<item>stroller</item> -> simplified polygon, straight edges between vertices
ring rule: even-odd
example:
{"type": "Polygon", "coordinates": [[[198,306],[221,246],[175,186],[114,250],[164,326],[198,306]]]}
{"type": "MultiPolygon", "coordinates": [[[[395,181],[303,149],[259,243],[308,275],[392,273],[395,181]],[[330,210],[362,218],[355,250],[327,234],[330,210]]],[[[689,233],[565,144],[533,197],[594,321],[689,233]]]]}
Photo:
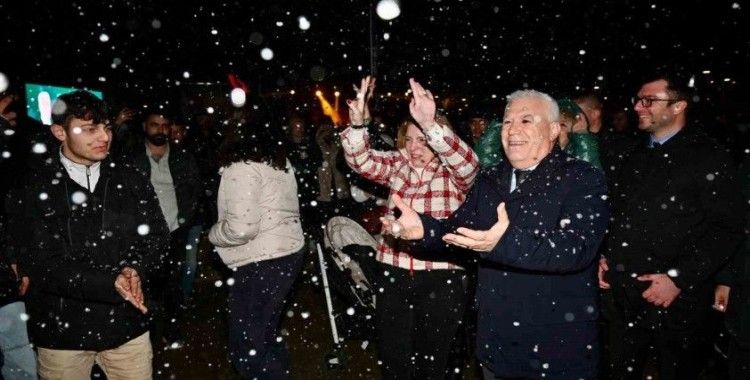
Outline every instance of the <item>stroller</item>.
{"type": "Polygon", "coordinates": [[[374,325],[373,320],[376,303],[377,275],[375,256],[377,242],[366,230],[353,220],[342,216],[334,216],[326,224],[324,240],[326,255],[319,243],[317,246],[322,277],[334,343],[338,346],[343,336],[349,339],[368,340],[374,338],[374,325]]]}

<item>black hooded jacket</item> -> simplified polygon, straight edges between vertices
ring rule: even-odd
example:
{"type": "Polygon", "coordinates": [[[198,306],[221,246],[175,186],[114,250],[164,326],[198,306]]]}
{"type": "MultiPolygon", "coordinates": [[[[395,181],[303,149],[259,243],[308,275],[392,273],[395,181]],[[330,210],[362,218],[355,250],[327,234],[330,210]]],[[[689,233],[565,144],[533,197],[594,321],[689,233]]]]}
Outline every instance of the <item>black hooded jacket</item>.
{"type": "Polygon", "coordinates": [[[116,165],[108,160],[102,162],[100,177],[92,193],[80,186],[68,176],[57,155],[53,156],[27,174],[20,187],[11,191],[6,200],[8,219],[8,250],[31,280],[27,302],[30,336],[35,345],[45,348],[99,351],[116,347],[148,331],[148,318],[121,297],[114,288],[115,279],[123,267],[129,266],[137,270],[144,282],[143,288],[148,289],[149,274],[158,269],[160,256],[168,247],[168,230],[151,184],[134,170],[123,165],[116,165]]]}

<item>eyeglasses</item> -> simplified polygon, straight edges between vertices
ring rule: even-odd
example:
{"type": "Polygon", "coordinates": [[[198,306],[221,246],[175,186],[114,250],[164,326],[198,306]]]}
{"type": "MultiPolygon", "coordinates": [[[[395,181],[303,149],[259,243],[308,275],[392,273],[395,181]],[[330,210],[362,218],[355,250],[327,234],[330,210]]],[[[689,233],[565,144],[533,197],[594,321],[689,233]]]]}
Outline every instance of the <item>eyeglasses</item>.
{"type": "Polygon", "coordinates": [[[664,101],[670,103],[677,101],[681,99],[673,98],[669,99],[665,99],[654,97],[635,97],[631,99],[634,106],[640,103],[641,105],[642,106],[647,108],[652,106],[654,101],[655,102],[660,101],[664,101]]]}

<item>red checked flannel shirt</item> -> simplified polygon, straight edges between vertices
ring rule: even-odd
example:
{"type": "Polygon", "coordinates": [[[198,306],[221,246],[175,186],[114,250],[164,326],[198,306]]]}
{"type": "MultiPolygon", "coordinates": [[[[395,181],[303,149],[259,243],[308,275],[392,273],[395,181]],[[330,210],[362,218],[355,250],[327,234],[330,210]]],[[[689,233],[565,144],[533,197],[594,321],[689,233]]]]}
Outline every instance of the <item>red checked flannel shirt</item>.
{"type": "MultiPolygon", "coordinates": [[[[429,145],[436,153],[436,157],[426,165],[422,172],[410,166],[408,158],[403,153],[396,151],[383,152],[370,149],[366,128],[348,128],[341,133],[342,143],[347,163],[356,172],[366,178],[390,188],[390,195],[397,194],[415,211],[439,219],[447,218],[463,203],[479,169],[478,158],[471,148],[448,128],[436,124],[425,133],[429,145]]],[[[411,246],[407,244],[400,244],[391,235],[380,240],[376,259],[383,263],[409,270],[463,269],[449,262],[425,261],[416,259],[408,252],[411,246]]],[[[389,209],[395,208],[389,196],[389,209]]]]}

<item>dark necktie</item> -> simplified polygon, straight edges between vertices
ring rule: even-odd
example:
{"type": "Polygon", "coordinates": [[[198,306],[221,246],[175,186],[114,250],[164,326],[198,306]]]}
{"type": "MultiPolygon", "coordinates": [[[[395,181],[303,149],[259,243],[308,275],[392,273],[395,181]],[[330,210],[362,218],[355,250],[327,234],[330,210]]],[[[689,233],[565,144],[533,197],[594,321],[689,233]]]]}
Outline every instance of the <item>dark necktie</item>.
{"type": "Polygon", "coordinates": [[[526,179],[532,171],[533,170],[524,170],[514,169],[514,173],[516,177],[516,188],[518,188],[526,179]]]}

